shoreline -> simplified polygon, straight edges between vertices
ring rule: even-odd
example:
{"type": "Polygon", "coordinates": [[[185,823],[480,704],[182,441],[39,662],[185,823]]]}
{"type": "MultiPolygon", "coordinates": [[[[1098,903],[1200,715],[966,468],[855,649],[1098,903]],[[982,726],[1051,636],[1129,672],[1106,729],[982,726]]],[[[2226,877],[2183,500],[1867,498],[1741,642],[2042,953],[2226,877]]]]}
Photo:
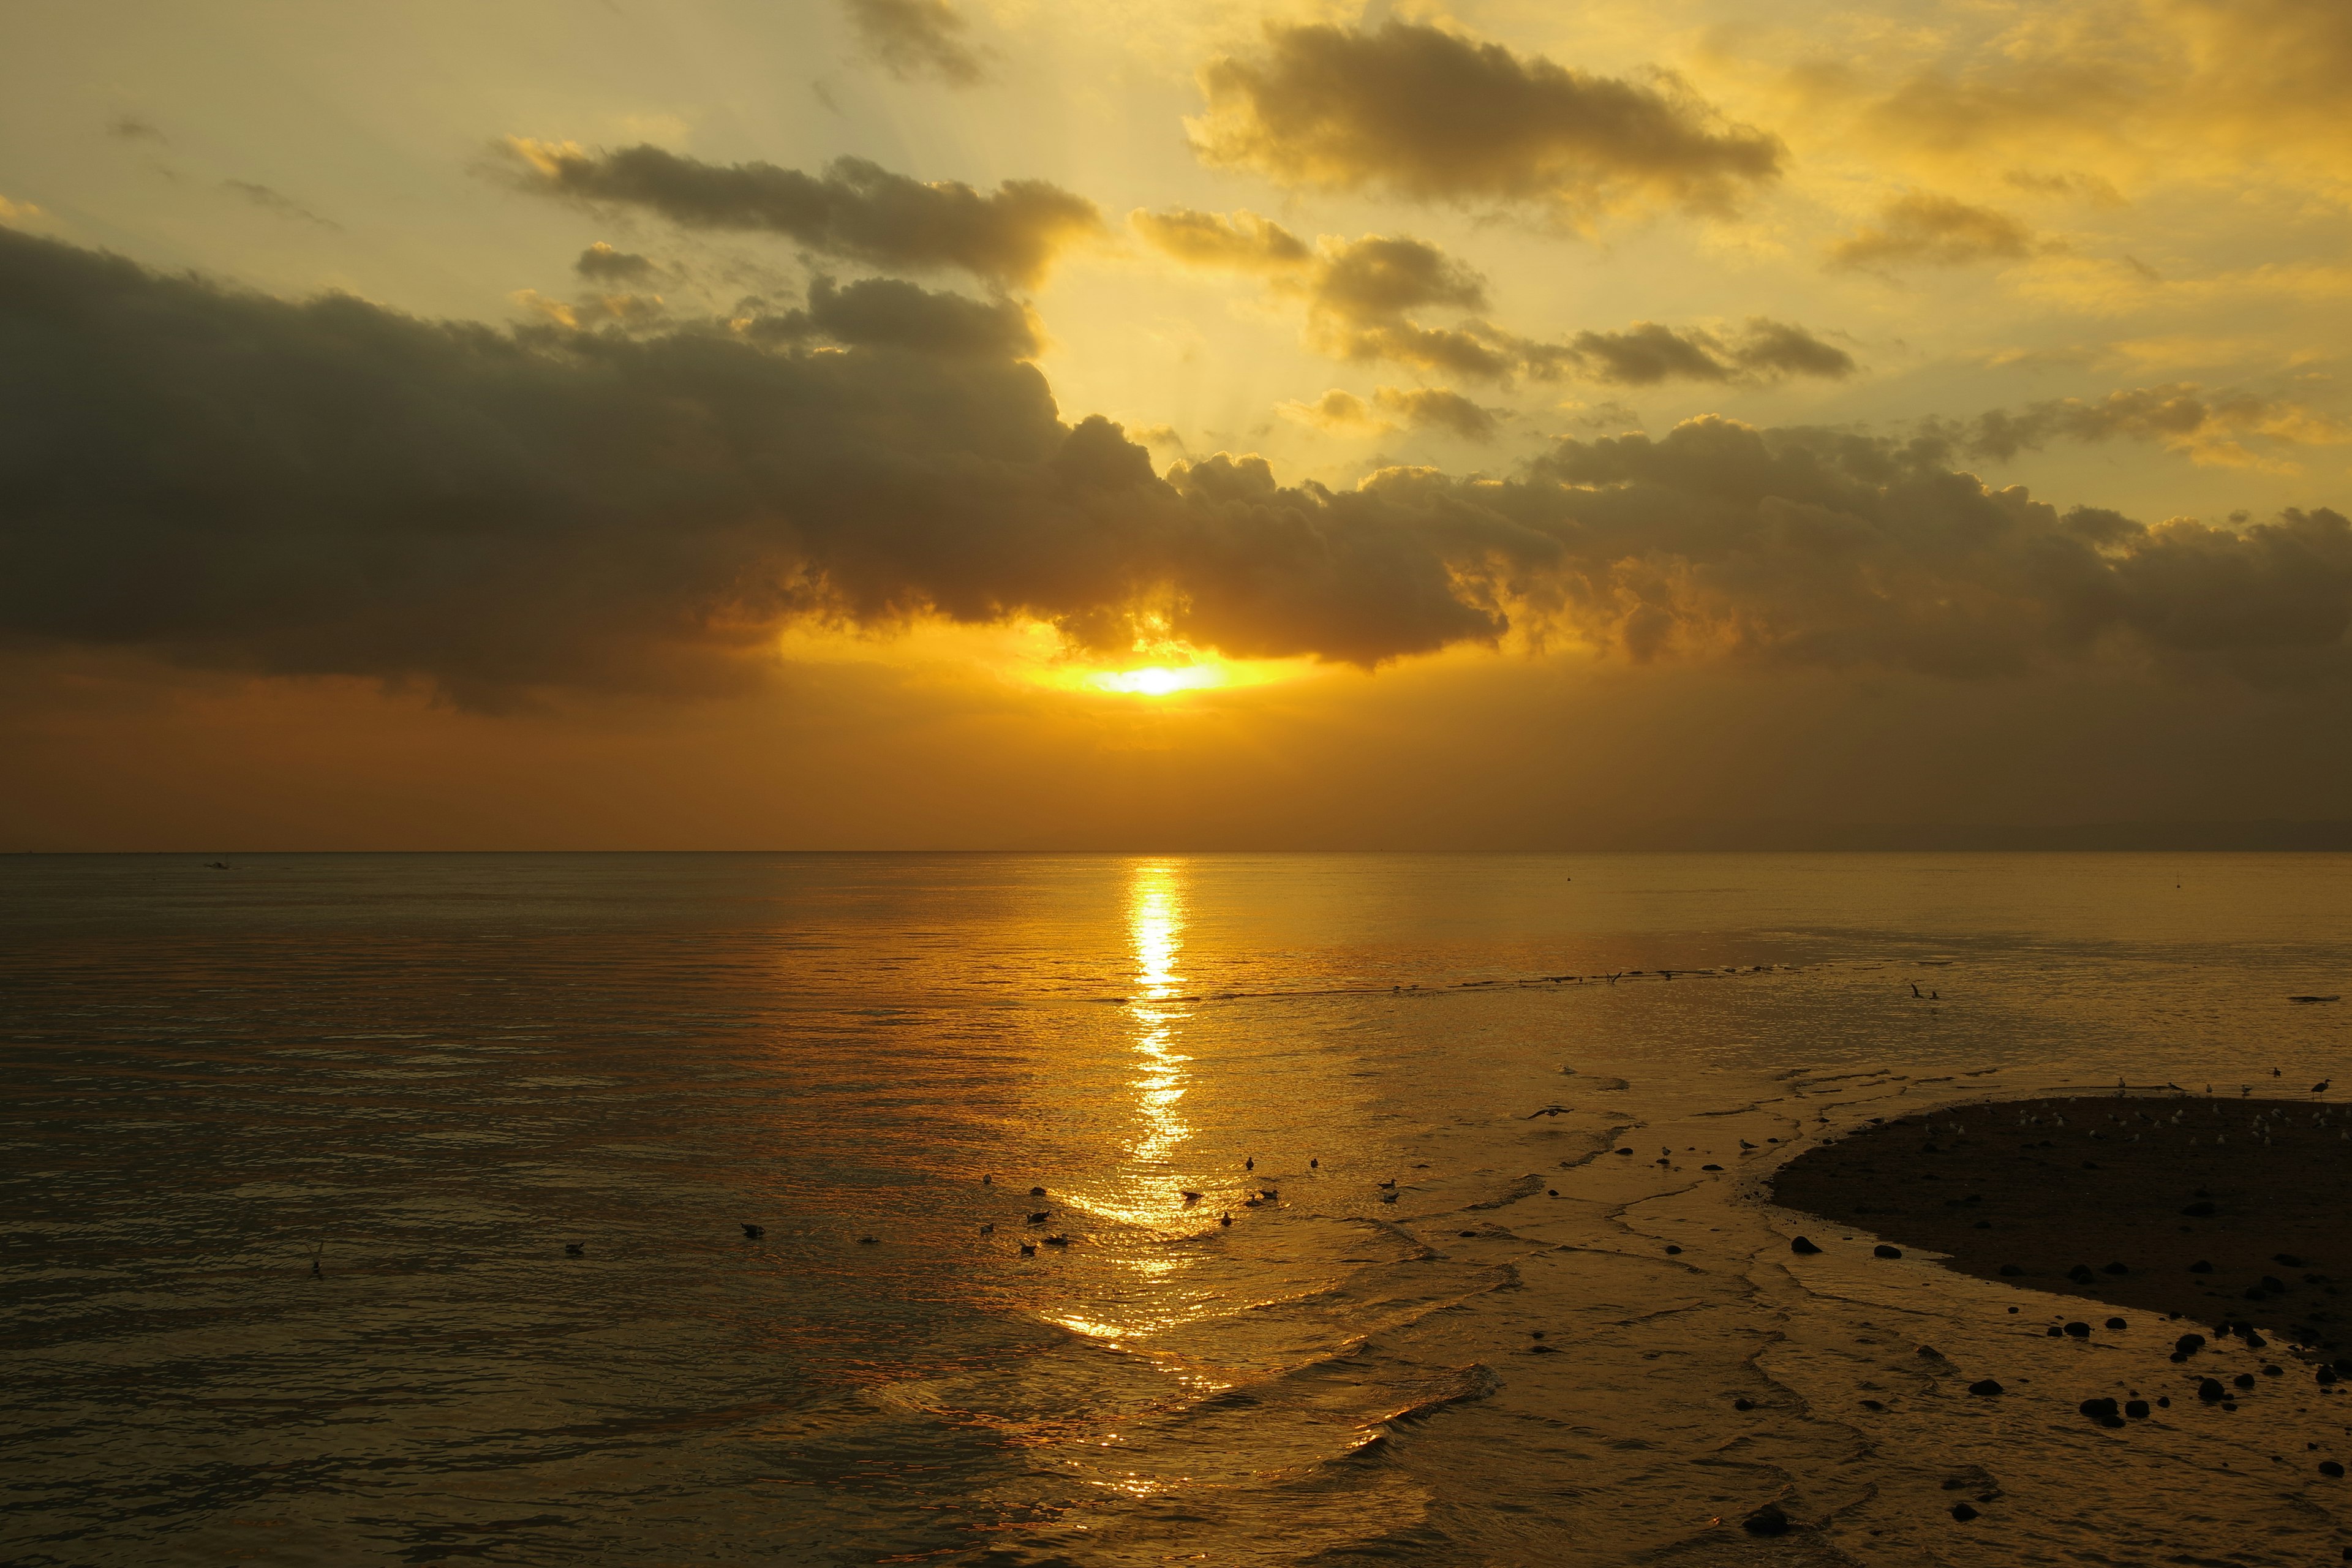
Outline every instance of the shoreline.
{"type": "MultiPolygon", "coordinates": [[[[2352,1358],[2352,1108],[2309,1094],[2300,1100],[2137,1094],[1981,1100],[1881,1120],[1794,1156],[1769,1178],[1769,1201],[1892,1244],[1943,1253],[1945,1267],[1978,1278],[2222,1327],[2248,1326],[2303,1349],[2308,1360],[2352,1358]]],[[[1825,1247],[1846,1245],[1825,1234],[1812,1238],[1825,1247]]]]}

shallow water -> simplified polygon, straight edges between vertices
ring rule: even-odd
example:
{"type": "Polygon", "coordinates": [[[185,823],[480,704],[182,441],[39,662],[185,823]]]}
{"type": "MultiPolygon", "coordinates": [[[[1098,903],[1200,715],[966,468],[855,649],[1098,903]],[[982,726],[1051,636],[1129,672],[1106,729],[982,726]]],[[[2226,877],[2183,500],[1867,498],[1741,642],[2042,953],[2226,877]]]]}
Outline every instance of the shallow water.
{"type": "Polygon", "coordinates": [[[403,1562],[1704,1563],[1759,1551],[1735,1521],[1774,1497],[1804,1526],[1770,1550],[1819,1562],[2319,1562],[2352,1540],[2352,1508],[2312,1462],[2352,1447],[2348,1415],[2299,1387],[2106,1434],[2073,1415],[2078,1399],[2175,1378],[2160,1324],[2082,1344],[2042,1337],[2065,1301],[1844,1247],[1800,1263],[1757,1186],[1782,1152],[1896,1104],[2112,1083],[2352,1082],[2347,1005],[2291,1005],[2290,994],[2352,992],[2352,859],[2339,856],[254,857],[215,871],[191,857],[11,857],[0,868],[7,1379],[0,1557],[26,1563],[403,1562]],[[1960,1392],[1984,1374],[2012,1388],[1999,1403],[1960,1392]]]}

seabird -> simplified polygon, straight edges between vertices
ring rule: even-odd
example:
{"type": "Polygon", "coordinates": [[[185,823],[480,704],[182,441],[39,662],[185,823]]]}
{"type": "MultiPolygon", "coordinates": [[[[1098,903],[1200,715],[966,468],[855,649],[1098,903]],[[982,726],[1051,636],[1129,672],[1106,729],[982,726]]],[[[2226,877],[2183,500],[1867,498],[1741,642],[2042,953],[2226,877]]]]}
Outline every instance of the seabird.
{"type": "Polygon", "coordinates": [[[1036,1250],[1035,1246],[1024,1243],[1020,1246],[1021,1256],[1029,1257],[1034,1257],[1036,1250]]]}
{"type": "Polygon", "coordinates": [[[2312,1087],[2311,1092],[2315,1094],[2325,1092],[2329,1089],[2332,1079],[2323,1079],[2312,1087]]]}
{"type": "Polygon", "coordinates": [[[745,1237],[749,1239],[761,1239],[764,1235],[764,1227],[760,1225],[749,1223],[741,1223],[741,1229],[745,1237]]]}
{"type": "Polygon", "coordinates": [[[1278,1191],[1274,1189],[1261,1189],[1260,1197],[1268,1201],[1278,1201],[1278,1191]]]}
{"type": "Polygon", "coordinates": [[[992,1184],[992,1174],[983,1174],[982,1181],[982,1184],[992,1184]]]}
{"type": "Polygon", "coordinates": [[[1201,1192],[1188,1190],[1181,1190],[1181,1196],[1187,1205],[1196,1203],[1201,1200],[1203,1195],[1201,1192]]]}
{"type": "Polygon", "coordinates": [[[1041,1185],[1030,1188],[1030,1195],[1036,1196],[1042,1196],[1046,1195],[1046,1189],[1041,1185]]]}
{"type": "Polygon", "coordinates": [[[1310,1159],[1310,1169],[1319,1169],[1319,1157],[1310,1159]]]}
{"type": "Polygon", "coordinates": [[[1045,1237],[1044,1240],[1045,1245],[1058,1247],[1066,1247],[1071,1244],[1069,1237],[1057,1235],[1045,1237]]]}
{"type": "Polygon", "coordinates": [[[1050,1216],[1050,1211],[1037,1211],[1027,1215],[1025,1223],[1034,1225],[1045,1223],[1050,1216]]]}
{"type": "Polygon", "coordinates": [[[1254,1156],[1245,1158],[1244,1165],[1245,1171],[1254,1171],[1255,1165],[1254,1156]]]}
{"type": "Polygon", "coordinates": [[[1220,1223],[1221,1226],[1230,1226],[1233,1221],[1229,1212],[1221,1215],[1220,1223]]]}
{"type": "Polygon", "coordinates": [[[567,1256],[579,1257],[584,1255],[584,1243],[574,1242],[566,1244],[564,1249],[567,1256]]]}
{"type": "Polygon", "coordinates": [[[878,1245],[878,1238],[869,1236],[863,1236],[857,1239],[860,1245],[878,1245]]]}

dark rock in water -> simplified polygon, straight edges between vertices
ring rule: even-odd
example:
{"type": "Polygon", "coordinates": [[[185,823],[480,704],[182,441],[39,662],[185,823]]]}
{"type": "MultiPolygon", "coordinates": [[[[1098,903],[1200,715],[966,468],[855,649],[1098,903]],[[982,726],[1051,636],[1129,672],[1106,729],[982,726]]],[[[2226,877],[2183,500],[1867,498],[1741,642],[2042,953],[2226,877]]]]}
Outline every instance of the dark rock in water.
{"type": "Polygon", "coordinates": [[[1952,1519],[1958,1522],[1968,1522],[1979,1517],[1979,1510],[1965,1500],[1954,1504],[1949,1511],[1952,1519]]]}
{"type": "Polygon", "coordinates": [[[1768,1502],[1748,1515],[1742,1521],[1742,1527],[1748,1533],[1761,1537],[1773,1537],[1786,1534],[1792,1527],[1792,1522],[1778,1504],[1768,1502]]]}
{"type": "Polygon", "coordinates": [[[2140,1399],[2133,1399],[2126,1402],[2123,1407],[2125,1415],[2135,1419],[2145,1419],[2150,1415],[2150,1407],[2147,1401],[2140,1399]]]}
{"type": "Polygon", "coordinates": [[[2273,1261],[2290,1268],[2301,1268],[2305,1267],[2304,1259],[2297,1256],[2284,1253],[2274,1255],[2273,1261]]]}
{"type": "Polygon", "coordinates": [[[1030,1195],[1036,1196],[1046,1196],[1046,1189],[1042,1186],[1033,1186],[1030,1190],[1030,1195]]]}
{"type": "Polygon", "coordinates": [[[2078,1264],[2069,1269],[2067,1275],[2068,1279],[2076,1283],[2095,1283],[2095,1276],[2087,1265],[2078,1264]]]}
{"type": "Polygon", "coordinates": [[[584,1255],[584,1243],[567,1243],[564,1247],[565,1255],[572,1257],[580,1257],[584,1255]]]}
{"type": "Polygon", "coordinates": [[[2000,1276],[2008,1278],[2021,1277],[2025,1271],[2019,1266],[2012,1264],[2005,1264],[2000,1266],[1998,1271],[2000,1276]]]}
{"type": "Polygon", "coordinates": [[[1884,1412],[1887,1408],[1884,1403],[1874,1399],[1864,1399],[1859,1402],[1863,1407],[1876,1412],[1884,1412]]]}
{"type": "Polygon", "coordinates": [[[2315,1375],[2315,1381],[2321,1386],[2332,1385],[2338,1381],[2338,1376],[2332,1367],[2321,1366],[2315,1375]]]}
{"type": "Polygon", "coordinates": [[[1720,1172],[1725,1168],[1717,1163],[1702,1164],[1701,1169],[1706,1172],[1720,1172]]]}
{"type": "Polygon", "coordinates": [[[2066,1322],[2063,1326],[2063,1331],[2067,1336],[2081,1339],[2087,1339],[2093,1331],[2089,1323],[2078,1321],[2066,1322]]]}
{"type": "Polygon", "coordinates": [[[1743,1397],[1733,1400],[1733,1406],[1736,1411],[1746,1412],[1755,1408],[1754,1402],[1743,1397]]]}
{"type": "Polygon", "coordinates": [[[1476,1237],[1478,1233],[1475,1230],[1465,1229],[1459,1232],[1460,1237],[1468,1238],[1476,1237]]]}
{"type": "Polygon", "coordinates": [[[2062,1337],[2063,1332],[2061,1327],[2053,1324],[2049,1326],[2046,1331],[2046,1336],[2051,1337],[2062,1337]]]}
{"type": "Polygon", "coordinates": [[[764,1226],[749,1223],[742,1223],[740,1227],[745,1237],[751,1239],[761,1239],[764,1235],[764,1226]]]}
{"type": "Polygon", "coordinates": [[[2210,1202],[2200,1201],[2185,1206],[2179,1211],[2182,1215],[2188,1217],[2212,1217],[2216,1212],[2216,1205],[2210,1202]]]}
{"type": "Polygon", "coordinates": [[[2183,1334],[2177,1340],[2175,1349],[2177,1354],[2184,1357],[2202,1350],[2208,1342],[2203,1335],[2192,1332],[2183,1334]]]}
{"type": "Polygon", "coordinates": [[[2078,1407],[2079,1413],[2091,1418],[2101,1426],[2111,1429],[2121,1427],[2126,1424],[2118,1411],[2117,1402],[2113,1397],[2101,1397],[2085,1400],[2078,1407]]]}
{"type": "Polygon", "coordinates": [[[2200,1400],[2208,1404],[2219,1402],[2226,1395],[2223,1386],[2218,1380],[2208,1378],[2200,1382],[2198,1392],[2200,1400]]]}
{"type": "Polygon", "coordinates": [[[2232,1382],[2236,1387],[2242,1390],[2251,1389],[2255,1386],[2255,1379],[2252,1373],[2241,1373],[2236,1375],[2232,1382]]]}
{"type": "Polygon", "coordinates": [[[2110,1331],[2122,1331],[2127,1328],[2126,1321],[2117,1317],[2111,1317],[2105,1321],[2105,1326],[2110,1331]]]}
{"type": "Polygon", "coordinates": [[[2283,1368],[2275,1364],[2265,1364],[2260,1370],[2263,1376],[2283,1376],[2283,1368]]]}
{"type": "Polygon", "coordinates": [[[1671,1256],[1679,1254],[1684,1250],[1679,1245],[1669,1245],[1664,1247],[1665,1254],[1671,1256]]]}
{"type": "Polygon", "coordinates": [[[1558,1348],[1548,1344],[1539,1342],[1529,1346],[1529,1353],[1545,1354],[1551,1354],[1559,1353],[1558,1348]]]}
{"type": "Polygon", "coordinates": [[[2200,1260],[2189,1266],[2189,1272],[2201,1274],[2209,1274],[2214,1271],[2214,1266],[2208,1260],[2200,1260]]]}
{"type": "Polygon", "coordinates": [[[1903,1255],[1900,1249],[1890,1245],[1881,1244],[1874,1247],[1874,1256],[1880,1258],[1899,1259],[1903,1255]]]}
{"type": "Polygon", "coordinates": [[[2112,1276],[2126,1275],[2130,1272],[2129,1268],[2121,1262],[2111,1262],[2103,1268],[2103,1272],[2112,1276]]]}
{"type": "Polygon", "coordinates": [[[2004,1392],[2003,1387],[1997,1380],[1987,1378],[1969,1384],[1968,1392],[1971,1394],[1989,1397],[2000,1395],[2004,1392]]]}
{"type": "Polygon", "coordinates": [[[2333,1460],[2322,1460],[2317,1467],[2322,1475],[2334,1479],[2341,1479],[2346,1475],[2345,1468],[2340,1462],[2333,1460]]]}
{"type": "Polygon", "coordinates": [[[869,1236],[863,1236],[858,1238],[858,1245],[878,1245],[878,1238],[869,1236]]]}
{"type": "MultiPolygon", "coordinates": [[[[1791,1239],[1790,1247],[1791,1252],[1801,1256],[1810,1256],[1818,1254],[1822,1250],[1803,1235],[1791,1239]]],[[[1784,1521],[1782,1528],[1786,1528],[1784,1521]]]]}

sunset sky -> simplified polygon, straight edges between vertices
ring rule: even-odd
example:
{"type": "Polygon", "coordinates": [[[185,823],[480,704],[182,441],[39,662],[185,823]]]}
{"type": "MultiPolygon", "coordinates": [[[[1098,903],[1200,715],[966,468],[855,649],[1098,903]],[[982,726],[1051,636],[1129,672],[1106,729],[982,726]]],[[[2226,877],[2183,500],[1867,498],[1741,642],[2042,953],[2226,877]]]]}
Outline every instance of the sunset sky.
{"type": "Polygon", "coordinates": [[[1745,824],[1922,825],[2352,819],[2352,9],[2336,0],[1360,5],[1143,5],[1131,0],[605,0],[601,4],[11,5],[0,34],[0,848],[1532,847],[1739,839],[1745,824]]]}

